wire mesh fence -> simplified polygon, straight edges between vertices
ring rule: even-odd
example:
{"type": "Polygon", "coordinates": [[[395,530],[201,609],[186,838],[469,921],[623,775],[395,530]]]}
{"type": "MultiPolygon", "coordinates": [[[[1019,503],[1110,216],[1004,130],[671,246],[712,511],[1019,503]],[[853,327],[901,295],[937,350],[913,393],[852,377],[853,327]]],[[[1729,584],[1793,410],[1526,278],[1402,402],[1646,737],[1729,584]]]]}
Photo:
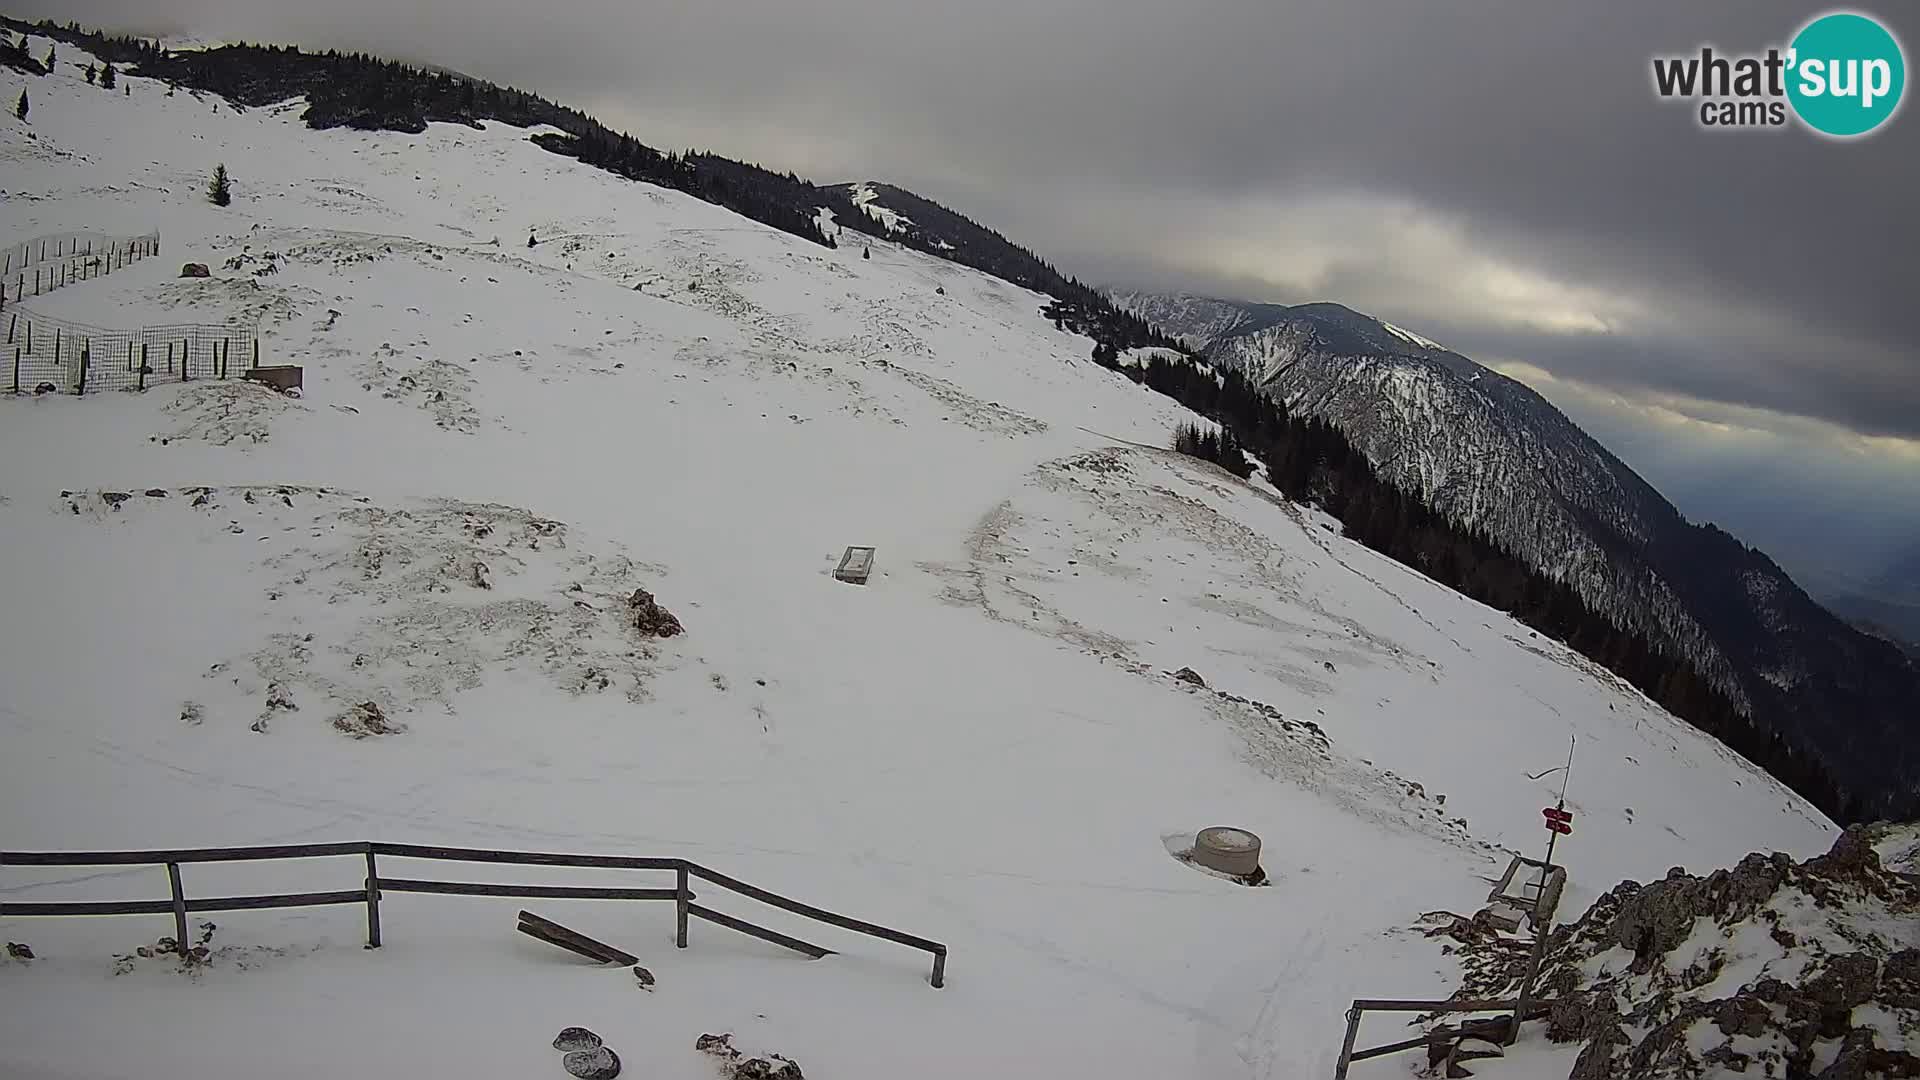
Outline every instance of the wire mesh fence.
{"type": "Polygon", "coordinates": [[[20,242],[0,250],[0,313],[30,296],[42,295],[64,285],[107,275],[160,251],[160,234],[156,231],[141,236],[119,237],[83,232],[56,234],[20,242]]]}
{"type": "Polygon", "coordinates": [[[130,330],[101,328],[45,316],[14,305],[0,315],[6,335],[4,353],[0,353],[0,387],[12,393],[85,393],[103,390],[143,390],[152,383],[240,377],[260,362],[260,343],[256,328],[230,324],[185,324],[153,326],[130,330]]]}

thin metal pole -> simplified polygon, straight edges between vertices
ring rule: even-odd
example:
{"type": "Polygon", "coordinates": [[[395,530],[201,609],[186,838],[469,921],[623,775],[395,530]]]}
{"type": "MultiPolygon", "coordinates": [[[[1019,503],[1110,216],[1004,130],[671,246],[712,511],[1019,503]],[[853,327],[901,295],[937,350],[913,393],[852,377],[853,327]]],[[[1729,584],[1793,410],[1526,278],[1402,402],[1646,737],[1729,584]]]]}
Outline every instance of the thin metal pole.
{"type": "Polygon", "coordinates": [[[945,967],[947,954],[943,951],[934,954],[930,983],[933,988],[942,988],[944,984],[945,967]]]}
{"type": "Polygon", "coordinates": [[[184,896],[178,863],[169,862],[167,866],[171,891],[171,896],[176,925],[176,943],[179,954],[184,958],[189,957],[188,926],[184,896]]]}

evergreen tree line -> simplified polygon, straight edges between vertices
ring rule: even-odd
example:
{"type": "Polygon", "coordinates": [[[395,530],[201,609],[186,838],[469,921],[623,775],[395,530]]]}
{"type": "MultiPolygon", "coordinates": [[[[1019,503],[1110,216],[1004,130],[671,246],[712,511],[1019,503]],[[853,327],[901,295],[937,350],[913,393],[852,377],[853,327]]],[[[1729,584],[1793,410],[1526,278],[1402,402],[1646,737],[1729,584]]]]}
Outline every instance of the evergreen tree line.
{"type": "Polygon", "coordinates": [[[31,75],[45,75],[51,70],[51,61],[37,60],[29,54],[28,40],[23,31],[17,42],[10,31],[0,32],[0,65],[31,75]]]}
{"type": "Polygon", "coordinates": [[[1661,706],[1760,767],[1842,824],[1861,819],[1866,808],[1840,786],[1823,762],[1793,746],[1777,732],[1763,730],[1684,659],[1655,648],[1646,636],[1620,627],[1586,604],[1572,588],[1537,572],[1484,532],[1459,526],[1379,474],[1332,423],[1295,417],[1238,371],[1218,373],[1184,356],[1154,355],[1138,366],[1121,366],[1111,350],[1096,347],[1095,360],[1221,424],[1218,436],[1186,424],[1174,434],[1174,449],[1218,463],[1245,477],[1244,450],[1262,461],[1271,484],[1292,501],[1316,505],[1341,522],[1344,534],[1460,593],[1505,612],[1544,635],[1555,638],[1627,681],[1661,706]]]}
{"type": "MultiPolygon", "coordinates": [[[[525,92],[443,72],[425,70],[359,53],[308,53],[294,47],[238,45],[173,53],[146,39],[113,36],[47,20],[32,27],[38,33],[76,45],[135,74],[218,95],[247,106],[269,105],[303,94],[310,102],[303,118],[313,128],[345,127],[420,133],[433,121],[474,125],[486,119],[522,127],[548,124],[565,134],[544,133],[532,140],[547,149],[627,177],[685,192],[771,226],[832,248],[837,245],[816,223],[818,209],[830,209],[839,225],[955,261],[1052,297],[1044,312],[1057,326],[1121,348],[1177,344],[1143,319],[1117,308],[1101,292],[1066,275],[1002,235],[944,207],[891,188],[887,199],[916,223],[904,233],[889,233],[854,202],[845,187],[821,187],[797,177],[707,153],[667,154],[605,127],[589,115],[525,92]]],[[[23,32],[29,24],[8,22],[23,32]]]]}
{"type": "Polygon", "coordinates": [[[605,127],[584,113],[525,92],[440,71],[431,71],[358,53],[309,53],[293,47],[235,44],[214,49],[171,52],[146,39],[111,36],[49,21],[34,26],[34,31],[75,45],[134,74],[194,90],[215,93],[246,106],[263,106],[304,95],[309,103],[303,118],[310,127],[423,132],[429,123],[442,122],[474,126],[489,120],[524,128],[548,124],[566,134],[545,134],[534,139],[542,147],[631,178],[681,190],[760,222],[831,247],[833,243],[814,222],[815,187],[796,178],[709,154],[665,154],[605,127]]]}
{"type": "Polygon", "coordinates": [[[1177,452],[1212,462],[1242,479],[1250,477],[1255,468],[1243,447],[1230,429],[1222,428],[1218,431],[1204,430],[1197,425],[1183,424],[1176,428],[1170,447],[1177,452]]]}

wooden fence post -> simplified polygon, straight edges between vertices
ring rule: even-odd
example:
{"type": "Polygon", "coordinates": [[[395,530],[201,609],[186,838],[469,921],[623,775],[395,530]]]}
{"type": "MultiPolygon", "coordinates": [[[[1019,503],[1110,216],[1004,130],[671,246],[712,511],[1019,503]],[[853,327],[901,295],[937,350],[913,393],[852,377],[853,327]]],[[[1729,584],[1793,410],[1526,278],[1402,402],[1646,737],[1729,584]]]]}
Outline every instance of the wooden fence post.
{"type": "Polygon", "coordinates": [[[943,987],[946,958],[945,950],[934,954],[930,983],[932,987],[937,989],[943,987]]]}
{"type": "Polygon", "coordinates": [[[677,916],[676,939],[676,947],[683,949],[688,948],[688,929],[690,893],[688,867],[683,863],[676,868],[676,912],[677,916]]]}
{"type": "Polygon", "coordinates": [[[137,371],[137,390],[144,391],[147,374],[149,373],[148,356],[149,344],[141,343],[139,350],[139,365],[137,371]]]}
{"type": "Polygon", "coordinates": [[[1336,1080],[1343,1080],[1347,1077],[1362,1012],[1357,1006],[1349,1009],[1347,1013],[1347,1024],[1342,1051],[1336,1065],[1334,1076],[1336,1080]]]}
{"type": "Polygon", "coordinates": [[[256,336],[252,341],[251,350],[252,354],[251,359],[251,368],[259,368],[259,342],[256,336]]]}
{"type": "Polygon", "coordinates": [[[380,895],[379,881],[374,853],[370,844],[365,856],[367,870],[366,883],[366,902],[367,906],[368,948],[378,948],[382,945],[378,906],[380,895]]]}
{"type": "Polygon", "coordinates": [[[176,941],[179,954],[184,958],[189,957],[189,939],[185,900],[178,863],[168,862],[167,866],[171,891],[171,896],[176,925],[176,941]]]}
{"type": "Polygon", "coordinates": [[[168,375],[174,374],[174,343],[170,341],[167,344],[167,359],[168,375]]]}
{"type": "Polygon", "coordinates": [[[16,345],[14,352],[12,370],[12,393],[16,394],[20,393],[19,372],[20,367],[21,349],[16,345]]]}
{"type": "Polygon", "coordinates": [[[81,395],[85,394],[90,362],[90,342],[83,341],[80,353],[79,364],[79,377],[75,395],[81,395]]]}
{"type": "Polygon", "coordinates": [[[220,378],[226,379],[228,371],[228,364],[230,357],[230,339],[224,337],[222,341],[220,363],[220,378]]]}

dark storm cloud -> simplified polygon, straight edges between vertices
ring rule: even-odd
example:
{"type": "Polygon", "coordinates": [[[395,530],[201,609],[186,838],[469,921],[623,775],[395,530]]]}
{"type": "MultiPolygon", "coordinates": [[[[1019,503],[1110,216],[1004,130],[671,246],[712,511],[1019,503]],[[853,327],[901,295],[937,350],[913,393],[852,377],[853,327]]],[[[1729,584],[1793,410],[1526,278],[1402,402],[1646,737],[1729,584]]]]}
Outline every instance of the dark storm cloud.
{"type": "MultiPolygon", "coordinates": [[[[376,51],[450,66],[579,104],[651,142],[710,147],[826,179],[884,177],[924,191],[1037,246],[1087,278],[1120,272],[1188,286],[1241,282],[1265,299],[1338,299],[1407,322],[1470,353],[1484,348],[1599,385],[1682,394],[1814,416],[1867,432],[1920,437],[1920,304],[1913,303],[1920,222],[1910,195],[1920,178],[1920,118],[1911,107],[1879,136],[1842,144],[1797,131],[1718,135],[1700,131],[1686,107],[1654,100],[1648,58],[1713,45],[1743,52],[1781,43],[1817,9],[1803,4],[1586,4],[1211,0],[984,0],[941,6],[862,0],[782,2],[507,0],[34,0],[25,14],[376,51]]],[[[1899,7],[1880,12],[1916,51],[1920,18],[1899,7]]]]}

